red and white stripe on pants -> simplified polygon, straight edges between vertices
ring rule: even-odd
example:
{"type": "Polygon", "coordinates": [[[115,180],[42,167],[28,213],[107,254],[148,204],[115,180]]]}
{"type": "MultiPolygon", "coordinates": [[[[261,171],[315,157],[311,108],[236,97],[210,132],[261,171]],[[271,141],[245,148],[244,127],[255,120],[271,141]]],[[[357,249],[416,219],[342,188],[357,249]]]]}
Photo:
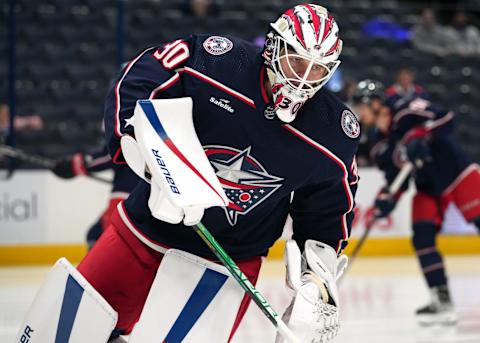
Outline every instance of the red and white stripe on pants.
{"type": "Polygon", "coordinates": [[[467,221],[472,221],[480,217],[480,170],[477,164],[472,164],[464,170],[440,196],[432,196],[426,193],[418,192],[415,196],[413,202],[413,222],[429,221],[441,226],[446,209],[452,201],[467,221]]]}

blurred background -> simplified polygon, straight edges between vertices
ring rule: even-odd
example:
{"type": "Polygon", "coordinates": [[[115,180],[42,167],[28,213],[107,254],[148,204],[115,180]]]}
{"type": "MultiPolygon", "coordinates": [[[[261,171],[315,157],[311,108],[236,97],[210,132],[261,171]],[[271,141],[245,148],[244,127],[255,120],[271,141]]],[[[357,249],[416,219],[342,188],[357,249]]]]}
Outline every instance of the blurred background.
{"type": "MultiPolygon", "coordinates": [[[[269,22],[274,21],[285,9],[302,2],[294,1],[250,0],[240,1],[210,0],[140,0],[124,1],[102,0],[60,0],[56,1],[8,0],[1,4],[0,49],[0,136],[2,142],[30,154],[51,160],[12,159],[0,152],[0,165],[6,177],[19,176],[26,170],[36,170],[77,153],[91,153],[103,145],[102,120],[104,98],[111,83],[124,63],[132,59],[147,47],[158,45],[195,33],[212,33],[238,36],[262,47],[269,22]]],[[[476,137],[480,126],[480,117],[476,109],[480,107],[480,1],[455,1],[337,0],[319,2],[332,12],[338,23],[344,44],[340,67],[328,84],[328,88],[349,105],[356,82],[369,77],[382,81],[388,94],[407,94],[413,91],[431,99],[435,104],[456,111],[456,135],[466,151],[476,162],[480,161],[480,140],[476,137]]],[[[84,232],[105,204],[101,192],[108,194],[108,186],[78,178],[65,182],[40,169],[39,173],[29,174],[30,181],[2,182],[2,190],[9,186],[16,191],[12,194],[3,193],[4,216],[0,216],[0,243],[28,243],[32,235],[42,242],[67,241],[77,243],[83,240],[84,232]],[[35,210],[37,222],[14,221],[15,211],[21,215],[35,210]],[[25,188],[26,199],[19,199],[19,186],[46,187],[31,195],[32,188],[25,188]],[[42,240],[39,226],[44,225],[47,237],[42,240]],[[23,230],[11,230],[13,224],[22,226],[23,230]],[[55,198],[53,203],[49,201],[48,194],[55,198]],[[40,213],[47,214],[42,223],[40,213]],[[83,211],[72,210],[79,205],[83,211]],[[31,177],[41,177],[34,183],[31,177]],[[64,232],[65,224],[72,228],[64,232]],[[94,198],[86,192],[94,192],[94,198]]],[[[357,159],[363,179],[357,199],[357,216],[353,232],[355,236],[363,230],[363,216],[373,200],[372,190],[381,186],[381,175],[371,165],[372,130],[381,124],[382,118],[362,117],[362,136],[357,159]]],[[[409,200],[396,211],[398,219],[384,224],[380,234],[409,236],[409,200]]],[[[453,213],[452,232],[469,231],[453,213]]]]}
{"type": "MultiPolygon", "coordinates": [[[[86,0],[65,0],[51,1],[17,0],[12,11],[7,0],[1,4],[0,51],[0,104],[15,102],[16,143],[23,148],[53,157],[91,148],[102,138],[100,122],[102,115],[104,98],[110,82],[123,62],[130,60],[147,47],[160,44],[193,33],[214,33],[235,35],[262,45],[267,25],[288,7],[301,2],[297,1],[247,0],[241,1],[203,0],[134,0],[130,1],[86,0]],[[16,99],[9,94],[12,69],[16,99]],[[15,15],[15,32],[10,32],[12,21],[11,12],[15,15]],[[8,61],[13,58],[15,65],[8,61]]],[[[478,161],[480,157],[480,146],[474,142],[480,119],[475,110],[480,104],[480,97],[475,96],[480,86],[479,60],[480,48],[480,36],[478,31],[480,1],[447,1],[339,0],[319,2],[331,11],[339,24],[344,46],[340,71],[330,85],[333,90],[348,98],[349,86],[357,80],[369,77],[379,79],[387,85],[395,83],[396,71],[401,67],[411,68],[415,76],[415,81],[428,92],[432,100],[452,109],[458,114],[458,134],[466,149],[478,161]]],[[[2,106],[0,123],[2,130],[9,124],[2,106]]]]}
{"type": "MultiPolygon", "coordinates": [[[[147,47],[158,45],[195,33],[238,36],[262,47],[268,25],[286,9],[302,2],[262,0],[59,0],[49,1],[27,0],[3,0],[0,5],[0,143],[14,147],[32,156],[42,157],[43,161],[7,157],[7,153],[0,153],[0,285],[0,338],[11,338],[46,269],[29,269],[36,265],[49,265],[62,255],[77,264],[86,252],[85,234],[104,209],[110,194],[110,185],[86,178],[63,180],[53,175],[45,166],[77,153],[89,153],[103,144],[102,120],[104,99],[111,82],[124,62],[128,62],[147,47]],[[24,301],[15,304],[17,310],[11,311],[11,298],[24,295],[24,301]],[[24,281],[25,270],[33,276],[33,282],[24,281]],[[26,270],[12,268],[26,265],[26,270]]],[[[448,1],[334,0],[316,2],[330,10],[338,23],[344,44],[340,68],[326,86],[348,104],[357,81],[367,78],[379,79],[392,93],[412,88],[442,106],[456,112],[456,135],[466,151],[476,162],[480,162],[480,113],[480,0],[448,1]]],[[[385,315],[385,301],[393,308],[399,304],[398,276],[407,274],[413,281],[404,285],[420,289],[415,298],[425,296],[423,281],[413,256],[410,240],[410,194],[406,194],[392,217],[376,225],[360,256],[364,257],[353,270],[353,278],[345,283],[355,292],[355,285],[360,285],[363,295],[344,292],[349,304],[360,307],[364,316],[370,304],[377,304],[364,277],[380,278],[377,284],[383,297],[377,319],[385,315]],[[387,261],[384,256],[399,256],[376,272],[376,261],[387,261]],[[369,260],[366,256],[374,256],[379,260],[369,260]],[[368,268],[360,270],[363,262],[368,268]]],[[[459,281],[454,291],[465,305],[462,316],[476,319],[476,326],[470,322],[468,328],[480,327],[480,314],[472,310],[473,303],[480,304],[473,291],[479,284],[478,270],[464,267],[479,265],[480,242],[474,228],[467,225],[452,207],[443,228],[445,234],[439,240],[441,250],[448,255],[459,281]]],[[[366,217],[376,193],[383,183],[382,174],[371,165],[369,158],[370,137],[364,134],[358,158],[361,176],[351,250],[364,229],[366,217]]],[[[254,320],[249,319],[238,342],[265,342],[248,335],[254,320]]],[[[479,330],[473,330],[474,336],[459,338],[457,331],[448,342],[480,342],[479,330]]],[[[271,284],[268,273],[264,282],[266,292],[283,304],[286,298],[278,295],[271,284]]],[[[270,252],[271,262],[281,257],[284,243],[280,240],[270,252]]],[[[347,331],[352,333],[341,342],[361,342],[355,338],[356,321],[351,327],[347,319],[347,331]]],[[[361,118],[363,132],[368,133],[378,118],[361,118]]],[[[412,312],[403,302],[398,317],[403,319],[412,312]]],[[[417,336],[397,342],[431,342],[417,336]]],[[[395,331],[399,336],[412,329],[399,319],[406,331],[395,331]]],[[[112,172],[107,170],[99,174],[111,180],[112,172]]],[[[353,318],[359,314],[350,310],[345,313],[353,318]]],[[[275,278],[283,271],[278,266],[275,278]]],[[[252,318],[262,318],[257,312],[252,318]]],[[[372,335],[369,342],[376,342],[372,335]]]]}

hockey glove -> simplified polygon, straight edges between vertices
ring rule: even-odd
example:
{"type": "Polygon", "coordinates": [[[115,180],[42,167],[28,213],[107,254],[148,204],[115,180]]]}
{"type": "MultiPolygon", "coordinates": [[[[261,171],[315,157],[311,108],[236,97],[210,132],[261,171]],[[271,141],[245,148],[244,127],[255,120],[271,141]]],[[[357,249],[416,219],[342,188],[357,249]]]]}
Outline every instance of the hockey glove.
{"type": "Polygon", "coordinates": [[[408,158],[414,165],[418,169],[422,168],[427,162],[431,161],[431,155],[430,150],[425,139],[417,138],[412,140],[406,144],[406,153],[408,158]]]}
{"type": "MultiPolygon", "coordinates": [[[[337,259],[337,255],[334,249],[323,243],[313,240],[307,240],[305,244],[305,250],[302,256],[295,241],[288,241],[286,248],[287,280],[287,285],[292,295],[292,301],[285,311],[283,319],[301,342],[326,342],[332,339],[337,335],[339,327],[338,300],[338,291],[336,283],[347,266],[348,258],[344,255],[337,259]]],[[[283,342],[282,338],[277,334],[276,343],[283,342]]]]}
{"type": "Polygon", "coordinates": [[[375,200],[375,207],[374,214],[375,218],[384,218],[389,216],[396,206],[397,201],[399,197],[393,195],[388,192],[388,187],[384,187],[377,196],[375,200]]]}
{"type": "Polygon", "coordinates": [[[62,159],[57,161],[52,169],[54,174],[61,178],[68,179],[74,178],[75,176],[82,175],[87,175],[88,173],[85,164],[85,155],[81,153],[78,153],[67,159],[62,159]]]}

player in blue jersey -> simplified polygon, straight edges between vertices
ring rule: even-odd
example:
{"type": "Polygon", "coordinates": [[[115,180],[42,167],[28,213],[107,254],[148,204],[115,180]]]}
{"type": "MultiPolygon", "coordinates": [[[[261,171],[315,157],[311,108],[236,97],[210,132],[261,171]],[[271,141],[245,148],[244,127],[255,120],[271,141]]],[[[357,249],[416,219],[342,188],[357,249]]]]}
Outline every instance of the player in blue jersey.
{"type": "MultiPolygon", "coordinates": [[[[348,241],[353,218],[354,196],[358,180],[355,159],[360,128],[357,118],[344,104],[323,87],[338,67],[342,45],[337,24],[325,8],[311,3],[292,7],[270,26],[263,50],[238,38],[212,35],[193,35],[164,45],[146,49],[125,67],[106,98],[105,119],[108,147],[114,163],[127,164],[143,179],[113,214],[112,223],[77,269],[119,315],[112,338],[132,332],[130,340],[136,342],[156,316],[155,337],[167,342],[194,341],[226,342],[231,340],[248,306],[248,298],[241,292],[215,288],[214,284],[223,282],[222,272],[214,262],[216,258],[189,225],[202,221],[252,282],[256,282],[263,257],[280,236],[288,214],[293,218],[293,244],[287,244],[288,284],[294,297],[283,319],[301,341],[328,341],[338,332],[338,294],[336,283],[346,264],[346,257],[341,254],[348,241]],[[161,124],[153,107],[143,108],[161,98],[161,104],[184,104],[186,96],[191,99],[194,130],[202,151],[228,199],[226,207],[201,208],[177,207],[161,196],[166,192],[158,186],[167,180],[171,191],[180,192],[176,183],[183,176],[170,174],[169,166],[154,149],[147,152],[156,156],[156,164],[147,167],[135,150],[142,151],[147,136],[139,135],[138,111],[156,123],[155,132],[172,148],[179,143],[165,135],[163,117],[161,124]],[[161,169],[161,173],[154,173],[151,167],[161,169]],[[163,312],[151,317],[152,311],[163,312]],[[142,98],[151,102],[137,103],[142,98]]],[[[168,126],[175,129],[175,106],[169,107],[168,126]]]]}
{"type": "Polygon", "coordinates": [[[119,202],[126,199],[135,186],[139,182],[139,178],[127,166],[115,164],[112,161],[106,145],[90,154],[77,153],[70,157],[58,160],[52,170],[59,178],[70,179],[80,175],[85,175],[111,169],[113,170],[114,174],[109,202],[106,208],[96,223],[91,226],[87,232],[86,238],[89,249],[93,246],[100,236],[110,224],[111,217],[119,202]]]}
{"type": "MultiPolygon", "coordinates": [[[[473,223],[480,229],[480,174],[478,166],[467,157],[457,142],[452,136],[454,112],[441,109],[419,95],[396,105],[384,96],[383,87],[379,81],[365,80],[358,84],[355,97],[356,107],[358,111],[370,106],[371,102],[380,100],[389,105],[391,116],[391,123],[388,131],[380,130],[378,144],[372,150],[372,155],[380,169],[384,171],[387,184],[391,183],[404,163],[408,161],[414,165],[413,177],[417,191],[413,200],[412,223],[413,235],[412,240],[424,275],[431,292],[431,302],[416,312],[419,322],[426,325],[434,323],[452,324],[456,322],[450,295],[442,257],[437,249],[435,240],[443,222],[445,210],[450,203],[454,203],[467,221],[473,223]]],[[[378,194],[375,205],[377,218],[388,216],[401,196],[401,192],[392,196],[387,193],[388,185],[378,194]]],[[[403,188],[409,187],[407,181],[403,188]]]]}

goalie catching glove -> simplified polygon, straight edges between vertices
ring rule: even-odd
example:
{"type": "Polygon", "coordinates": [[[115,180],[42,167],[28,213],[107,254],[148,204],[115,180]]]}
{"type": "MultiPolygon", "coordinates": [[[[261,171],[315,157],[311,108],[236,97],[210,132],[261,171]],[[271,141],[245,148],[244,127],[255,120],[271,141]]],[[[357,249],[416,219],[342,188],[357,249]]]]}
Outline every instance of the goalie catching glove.
{"type": "Polygon", "coordinates": [[[138,100],[136,105],[134,115],[128,122],[134,126],[135,138],[128,136],[122,136],[121,141],[122,152],[127,163],[134,172],[151,184],[151,189],[148,205],[153,216],[158,219],[175,225],[182,221],[187,226],[197,224],[201,219],[205,209],[214,206],[228,206],[228,200],[207,158],[195,132],[192,116],[192,98],[180,98],[178,99],[138,100]]]}
{"type": "MultiPolygon", "coordinates": [[[[306,240],[303,256],[295,241],[287,241],[285,256],[287,268],[286,283],[292,294],[292,301],[285,311],[283,319],[301,342],[318,343],[327,342],[336,336],[339,328],[338,301],[338,291],[336,283],[347,266],[348,258],[344,255],[338,258],[334,249],[323,243],[313,240],[306,240]]],[[[277,335],[277,343],[283,342],[282,338],[277,335]]]]}

